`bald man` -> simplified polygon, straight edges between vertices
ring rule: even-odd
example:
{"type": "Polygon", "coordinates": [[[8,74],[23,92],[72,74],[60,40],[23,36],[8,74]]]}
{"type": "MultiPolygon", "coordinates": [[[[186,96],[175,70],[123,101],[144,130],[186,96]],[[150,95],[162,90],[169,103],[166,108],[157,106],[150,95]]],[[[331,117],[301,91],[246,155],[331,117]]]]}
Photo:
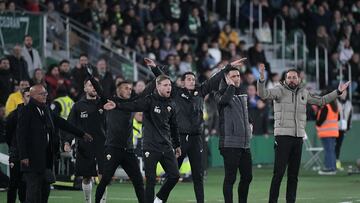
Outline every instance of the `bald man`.
{"type": "Polygon", "coordinates": [[[50,185],[54,180],[52,170],[54,156],[56,151],[59,147],[55,141],[59,139],[55,133],[55,128],[59,128],[82,138],[87,141],[92,141],[92,137],[88,134],[80,130],[67,122],[67,121],[56,115],[51,113],[46,104],[46,100],[48,94],[45,88],[41,85],[36,85],[30,88],[30,100],[28,104],[21,109],[20,115],[18,122],[17,138],[18,142],[21,170],[24,174],[24,178],[27,186],[26,191],[26,202],[31,203],[40,203],[48,201],[50,190],[50,185]]]}

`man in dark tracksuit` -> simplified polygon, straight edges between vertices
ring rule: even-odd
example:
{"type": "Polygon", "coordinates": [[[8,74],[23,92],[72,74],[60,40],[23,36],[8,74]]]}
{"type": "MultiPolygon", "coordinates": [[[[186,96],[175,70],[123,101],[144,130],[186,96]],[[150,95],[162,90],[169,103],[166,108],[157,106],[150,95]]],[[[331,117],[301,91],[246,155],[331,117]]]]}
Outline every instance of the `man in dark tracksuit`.
{"type": "MultiPolygon", "coordinates": [[[[122,167],[128,175],[133,184],[139,203],[144,203],[144,188],[142,175],[139,167],[138,160],[134,152],[132,140],[132,131],[133,127],[132,118],[133,116],[131,112],[115,109],[106,112],[106,120],[107,126],[105,148],[105,159],[103,176],[96,190],[96,202],[98,203],[103,195],[107,185],[109,184],[118,166],[121,165],[122,167]]],[[[120,104],[132,101],[145,95],[146,95],[148,90],[144,89],[144,94],[131,97],[132,87],[132,83],[129,81],[123,81],[118,84],[116,90],[116,95],[113,99],[113,101],[120,104]]],[[[100,87],[96,84],[94,86],[96,90],[100,87]]]]}
{"type": "Polygon", "coordinates": [[[10,179],[9,188],[7,194],[7,203],[15,203],[17,194],[18,192],[19,201],[24,203],[26,192],[26,185],[22,178],[22,173],[20,170],[20,161],[18,151],[18,146],[16,136],[16,129],[18,121],[19,113],[23,107],[25,105],[29,102],[30,96],[29,92],[30,88],[26,88],[22,93],[24,104],[18,105],[18,107],[7,116],[6,121],[6,141],[9,147],[9,157],[10,175],[10,179]]]}
{"type": "MultiPolygon", "coordinates": [[[[195,84],[196,79],[195,74],[191,72],[187,72],[182,75],[181,79],[185,87],[182,88],[174,86],[172,93],[172,98],[174,99],[176,106],[176,112],[180,137],[182,154],[178,159],[178,166],[180,168],[185,157],[188,156],[191,167],[191,172],[194,184],[194,188],[196,199],[198,203],[204,203],[203,171],[202,160],[203,145],[202,142],[203,122],[204,124],[203,115],[204,97],[211,92],[218,89],[220,82],[224,76],[225,71],[233,65],[235,66],[243,60],[238,60],[229,65],[208,80],[197,86],[195,84]]],[[[157,66],[157,69],[153,68],[152,69],[156,77],[161,73],[160,67],[157,66]]],[[[153,67],[157,65],[154,62],[147,59],[148,65],[153,67]]]]}
{"type": "Polygon", "coordinates": [[[219,144],[220,152],[224,159],[225,177],[223,187],[223,192],[225,203],[233,203],[233,185],[236,180],[237,170],[239,170],[241,176],[238,188],[238,192],[239,202],[247,202],[249,186],[252,179],[252,165],[250,149],[250,145],[251,129],[248,116],[247,101],[247,94],[241,94],[240,87],[240,74],[239,70],[235,68],[230,68],[225,77],[227,85],[226,87],[220,89],[216,94],[216,99],[218,103],[219,115],[220,137],[220,142],[219,144]]]}
{"type": "Polygon", "coordinates": [[[171,84],[170,79],[166,76],[162,75],[156,78],[156,92],[147,96],[143,99],[138,99],[133,102],[121,103],[116,103],[110,101],[103,107],[108,110],[114,109],[115,107],[121,110],[133,112],[144,112],[144,133],[143,144],[146,184],[145,199],[147,203],[160,202],[166,202],[169,194],[178,181],[180,175],[179,174],[176,157],[181,155],[179,136],[177,127],[175,106],[174,102],[170,99],[171,89],[171,84]],[[156,181],[156,166],[159,161],[168,175],[159,192],[157,194],[154,202],[154,189],[156,181]]]}
{"type": "Polygon", "coordinates": [[[77,176],[82,176],[83,178],[82,186],[86,203],[87,202],[91,202],[91,189],[92,191],[91,177],[98,175],[100,179],[103,172],[104,158],[105,128],[105,117],[101,102],[98,98],[97,93],[88,77],[84,83],[84,91],[86,95],[79,101],[74,104],[68,117],[68,121],[81,129],[86,130],[92,135],[93,135],[94,141],[90,143],[86,143],[81,140],[77,140],[76,145],[77,143],[75,174],[77,176]]]}

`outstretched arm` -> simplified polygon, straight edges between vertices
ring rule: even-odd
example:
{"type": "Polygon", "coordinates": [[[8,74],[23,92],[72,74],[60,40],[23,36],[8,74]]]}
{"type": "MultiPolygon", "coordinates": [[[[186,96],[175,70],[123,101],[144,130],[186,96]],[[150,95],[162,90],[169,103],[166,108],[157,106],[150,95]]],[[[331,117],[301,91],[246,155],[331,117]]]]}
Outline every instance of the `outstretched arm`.
{"type": "Polygon", "coordinates": [[[344,90],[349,86],[350,82],[349,80],[348,82],[347,82],[343,84],[339,84],[339,85],[338,89],[331,92],[330,93],[323,96],[317,96],[310,93],[309,93],[307,102],[310,104],[319,105],[317,106],[322,106],[331,102],[337,98],[337,97],[341,95],[344,90]]]}
{"type": "Polygon", "coordinates": [[[257,82],[257,92],[259,96],[263,99],[276,99],[280,97],[281,97],[282,93],[281,89],[279,87],[275,87],[271,89],[266,89],[265,84],[265,75],[264,70],[265,72],[265,68],[264,64],[260,64],[259,70],[260,74],[260,78],[257,82]]]}

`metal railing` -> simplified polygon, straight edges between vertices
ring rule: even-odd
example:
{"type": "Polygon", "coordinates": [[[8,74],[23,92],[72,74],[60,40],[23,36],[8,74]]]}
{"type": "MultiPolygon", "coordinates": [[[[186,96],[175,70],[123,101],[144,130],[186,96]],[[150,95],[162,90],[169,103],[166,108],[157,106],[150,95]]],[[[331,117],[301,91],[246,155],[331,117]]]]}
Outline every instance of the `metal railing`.
{"type": "MultiPolygon", "coordinates": [[[[119,68],[124,65],[128,67],[132,66],[133,70],[131,71],[133,75],[133,80],[135,81],[139,79],[148,79],[152,77],[152,72],[147,68],[140,64],[136,60],[137,51],[128,47],[122,46],[117,46],[119,49],[112,47],[107,46],[103,41],[103,40],[99,33],[95,31],[81,23],[71,18],[56,11],[60,16],[62,21],[65,26],[65,39],[58,38],[64,46],[64,50],[68,59],[76,58],[82,53],[86,53],[90,50],[96,48],[97,51],[96,56],[107,59],[108,63],[112,69],[114,74],[124,74],[124,68],[119,68]]],[[[96,57],[88,59],[94,64],[98,58],[96,57]]],[[[47,10],[47,8],[45,5],[41,4],[42,9],[47,10]]],[[[115,42],[111,41],[109,42],[112,44],[115,42]]],[[[56,56],[56,54],[51,54],[52,56],[56,56]]],[[[129,71],[126,72],[130,73],[129,71]]]]}
{"type": "Polygon", "coordinates": [[[302,67],[305,74],[306,74],[306,66],[307,60],[306,53],[307,49],[306,44],[306,37],[305,33],[301,30],[299,30],[294,33],[294,60],[297,67],[298,63],[298,38],[301,37],[302,41],[302,54],[303,58],[302,59],[303,65],[302,67]]]}
{"type": "Polygon", "coordinates": [[[321,48],[324,52],[324,64],[325,68],[324,73],[325,71],[325,85],[328,86],[329,84],[328,66],[328,51],[326,47],[322,46],[316,46],[315,51],[316,69],[316,79],[317,89],[320,89],[320,65],[319,48],[321,48]]]}
{"type": "Polygon", "coordinates": [[[282,16],[278,15],[274,17],[273,24],[273,31],[274,35],[273,44],[273,48],[275,56],[276,59],[277,57],[277,51],[276,53],[277,47],[277,34],[278,26],[277,19],[280,19],[281,21],[281,52],[282,64],[284,68],[285,66],[285,52],[286,34],[285,25],[285,21],[282,16]]]}

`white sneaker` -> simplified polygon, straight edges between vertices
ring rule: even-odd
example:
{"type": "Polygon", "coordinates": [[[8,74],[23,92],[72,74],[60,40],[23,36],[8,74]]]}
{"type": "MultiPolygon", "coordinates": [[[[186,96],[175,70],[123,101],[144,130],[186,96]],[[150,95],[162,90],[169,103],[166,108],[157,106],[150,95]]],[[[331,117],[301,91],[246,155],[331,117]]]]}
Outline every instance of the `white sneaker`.
{"type": "Polygon", "coordinates": [[[153,203],[163,203],[163,201],[157,197],[156,197],[153,203]]]}
{"type": "Polygon", "coordinates": [[[336,171],[325,171],[319,170],[318,173],[320,175],[336,175],[336,171]]]}

